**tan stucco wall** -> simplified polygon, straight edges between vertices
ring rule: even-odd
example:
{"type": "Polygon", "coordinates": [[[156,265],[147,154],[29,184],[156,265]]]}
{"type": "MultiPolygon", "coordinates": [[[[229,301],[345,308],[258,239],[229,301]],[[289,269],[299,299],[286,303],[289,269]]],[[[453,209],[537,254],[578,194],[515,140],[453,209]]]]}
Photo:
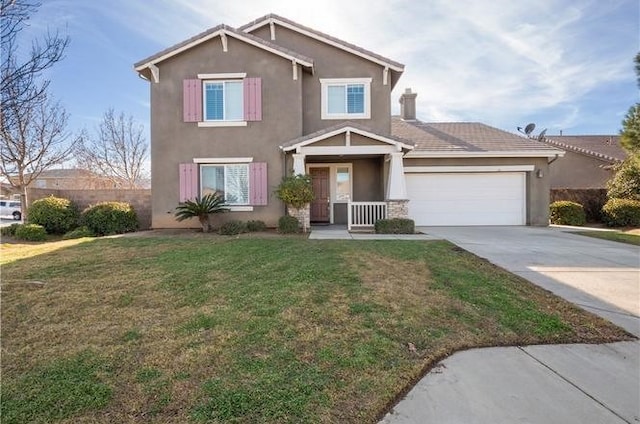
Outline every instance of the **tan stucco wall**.
{"type": "Polygon", "coordinates": [[[527,225],[540,226],[548,226],[549,220],[550,176],[549,167],[547,158],[490,158],[428,159],[404,159],[404,167],[413,166],[480,166],[503,165],[534,165],[534,171],[530,172],[526,172],[526,193],[527,225]],[[536,170],[540,170],[543,176],[541,179],[536,176],[536,170]]]}
{"type": "MultiPolygon", "coordinates": [[[[302,136],[302,80],[293,81],[291,62],[228,36],[228,52],[223,52],[220,40],[216,38],[160,63],[160,83],[150,82],[151,97],[152,223],[153,228],[182,227],[198,227],[196,221],[179,223],[174,219],[173,214],[179,200],[179,185],[178,164],[191,162],[196,157],[253,157],[254,162],[268,162],[268,186],[271,193],[279,183],[283,175],[283,157],[278,147],[282,142],[302,136]],[[197,73],[225,73],[246,72],[247,77],[262,77],[262,91],[263,119],[259,122],[248,122],[246,127],[231,127],[201,128],[195,123],[183,123],[183,109],[182,80],[197,77],[197,73]]],[[[221,219],[260,219],[273,226],[284,212],[284,206],[272,195],[267,206],[254,206],[254,212],[233,212],[225,214],[221,219]]]]}
{"type": "MultiPolygon", "coordinates": [[[[324,128],[332,126],[345,121],[339,120],[321,120],[321,89],[320,78],[372,78],[371,89],[371,119],[361,119],[353,120],[384,136],[390,134],[391,116],[391,78],[388,85],[383,85],[383,67],[372,62],[280,26],[276,25],[276,40],[277,44],[314,59],[314,71],[313,75],[305,73],[303,80],[304,133],[308,134],[324,128]]],[[[270,42],[270,30],[267,25],[251,33],[270,42]]]]}
{"type": "Polygon", "coordinates": [[[551,188],[573,188],[577,189],[592,188],[606,188],[607,181],[613,176],[613,172],[603,168],[612,164],[609,162],[600,160],[593,157],[570,151],[566,151],[565,156],[550,164],[551,188]]]}

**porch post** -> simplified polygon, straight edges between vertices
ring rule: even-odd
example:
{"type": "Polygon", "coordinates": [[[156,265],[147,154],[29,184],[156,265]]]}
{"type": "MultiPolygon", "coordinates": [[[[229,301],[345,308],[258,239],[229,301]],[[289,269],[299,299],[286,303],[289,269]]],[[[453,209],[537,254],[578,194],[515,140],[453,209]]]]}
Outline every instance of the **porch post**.
{"type": "Polygon", "coordinates": [[[306,172],[305,171],[305,155],[303,154],[299,154],[295,153],[292,155],[294,160],[293,165],[293,170],[295,175],[302,174],[303,176],[306,172]]]}
{"type": "Polygon", "coordinates": [[[403,152],[394,152],[389,154],[390,158],[389,172],[387,184],[387,200],[406,200],[407,196],[404,171],[403,162],[403,152]]]}

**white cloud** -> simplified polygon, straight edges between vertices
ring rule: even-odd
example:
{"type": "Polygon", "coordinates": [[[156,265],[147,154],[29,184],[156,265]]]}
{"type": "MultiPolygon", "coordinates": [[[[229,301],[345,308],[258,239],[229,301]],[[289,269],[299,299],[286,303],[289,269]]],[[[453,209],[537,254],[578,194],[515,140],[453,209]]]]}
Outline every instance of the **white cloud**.
{"type": "MultiPolygon", "coordinates": [[[[630,60],[637,51],[637,27],[638,5],[635,0],[588,1],[578,2],[567,0],[496,0],[492,1],[460,0],[367,0],[307,2],[288,0],[237,0],[233,2],[214,2],[206,0],[156,0],[152,2],[129,0],[94,1],[54,0],[54,4],[81,4],[86,13],[105,16],[153,43],[161,50],[220,23],[239,26],[267,13],[273,12],[394,59],[406,65],[406,71],[393,93],[392,106],[394,111],[399,111],[397,99],[406,86],[418,92],[418,116],[426,120],[466,120],[481,121],[503,128],[511,128],[541,116],[548,122],[538,122],[540,127],[563,128],[585,125],[584,116],[594,116],[586,111],[594,105],[581,104],[587,94],[608,84],[620,84],[628,80],[630,89],[636,85],[630,60]]],[[[621,101],[631,104],[638,95],[630,93],[629,98],[621,101]]],[[[136,59],[141,59],[156,51],[144,51],[136,59]]],[[[606,112],[614,116],[627,106],[606,112]]],[[[108,45],[108,39],[102,32],[99,40],[108,45]]]]}

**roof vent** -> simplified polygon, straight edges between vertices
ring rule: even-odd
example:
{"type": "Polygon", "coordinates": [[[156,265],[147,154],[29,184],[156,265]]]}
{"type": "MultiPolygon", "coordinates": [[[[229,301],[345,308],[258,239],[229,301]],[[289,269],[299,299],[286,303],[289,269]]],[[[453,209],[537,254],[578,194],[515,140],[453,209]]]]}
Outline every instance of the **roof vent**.
{"type": "Polygon", "coordinates": [[[417,93],[412,93],[411,88],[406,88],[404,93],[401,96],[399,100],[401,107],[401,118],[406,121],[407,120],[416,120],[416,101],[417,93]]]}

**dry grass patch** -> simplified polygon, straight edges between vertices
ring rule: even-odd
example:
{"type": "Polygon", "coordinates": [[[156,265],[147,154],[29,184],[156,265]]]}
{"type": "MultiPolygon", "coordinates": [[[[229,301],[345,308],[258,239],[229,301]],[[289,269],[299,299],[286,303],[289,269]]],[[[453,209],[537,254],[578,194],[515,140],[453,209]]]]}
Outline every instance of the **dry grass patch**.
{"type": "Polygon", "coordinates": [[[373,241],[369,242],[309,241],[299,238],[232,238],[197,234],[193,237],[126,237],[30,245],[15,249],[3,267],[2,292],[3,422],[293,422],[347,423],[375,422],[403,391],[446,354],[466,347],[511,344],[562,342],[601,342],[631,338],[627,333],[484,261],[445,242],[373,241]],[[97,396],[71,404],[56,416],[46,413],[49,400],[78,397],[61,381],[69,375],[97,396]],[[45,387],[58,387],[53,394],[45,387]]]}

